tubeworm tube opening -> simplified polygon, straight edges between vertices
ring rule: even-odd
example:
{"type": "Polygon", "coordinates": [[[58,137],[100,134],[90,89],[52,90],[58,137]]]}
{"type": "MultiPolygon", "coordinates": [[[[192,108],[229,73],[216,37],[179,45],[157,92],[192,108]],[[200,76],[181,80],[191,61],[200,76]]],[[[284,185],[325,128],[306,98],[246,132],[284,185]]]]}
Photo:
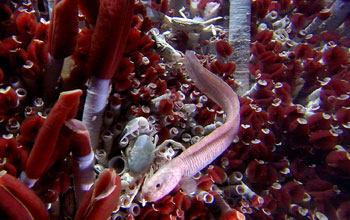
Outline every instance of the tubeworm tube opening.
{"type": "Polygon", "coordinates": [[[243,178],[243,174],[240,172],[239,171],[232,173],[229,177],[229,183],[232,184],[236,183],[242,180],[243,178]]]}
{"type": "Polygon", "coordinates": [[[126,168],[126,160],[123,158],[119,156],[116,156],[109,160],[108,165],[109,168],[114,168],[116,171],[118,175],[122,175],[125,172],[126,168]]]}
{"type": "Polygon", "coordinates": [[[26,98],[27,94],[27,91],[23,88],[17,88],[15,91],[19,100],[22,101],[26,98]]]}
{"type": "Polygon", "coordinates": [[[236,195],[244,195],[246,192],[246,188],[242,185],[238,185],[234,187],[234,191],[236,195]]]}
{"type": "Polygon", "coordinates": [[[108,163],[106,151],[103,149],[96,149],[95,154],[95,159],[98,161],[96,162],[104,166],[105,167],[106,167],[108,163]]]}
{"type": "Polygon", "coordinates": [[[124,137],[120,142],[119,144],[121,148],[124,148],[128,145],[129,141],[128,137],[124,137]]]}
{"type": "Polygon", "coordinates": [[[139,205],[135,203],[132,203],[130,207],[127,211],[127,212],[135,217],[139,215],[140,215],[141,211],[141,209],[139,205]]]}

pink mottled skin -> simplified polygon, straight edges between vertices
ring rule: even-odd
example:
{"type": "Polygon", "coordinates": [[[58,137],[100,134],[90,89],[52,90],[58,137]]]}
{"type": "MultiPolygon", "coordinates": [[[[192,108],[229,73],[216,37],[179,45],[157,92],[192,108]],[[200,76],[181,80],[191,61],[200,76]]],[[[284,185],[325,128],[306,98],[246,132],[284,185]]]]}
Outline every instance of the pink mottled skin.
{"type": "Polygon", "coordinates": [[[185,64],[187,71],[197,88],[220,106],[226,113],[227,117],[224,124],[205,137],[200,141],[190,147],[178,156],[159,169],[155,174],[145,181],[142,190],[142,194],[147,201],[157,201],[172,191],[184,176],[190,177],[197,173],[208,165],[226,150],[227,148],[232,142],[238,130],[240,122],[240,116],[239,114],[240,106],[237,94],[233,91],[231,87],[220,78],[203,67],[192,51],[187,51],[185,55],[185,64]]]}

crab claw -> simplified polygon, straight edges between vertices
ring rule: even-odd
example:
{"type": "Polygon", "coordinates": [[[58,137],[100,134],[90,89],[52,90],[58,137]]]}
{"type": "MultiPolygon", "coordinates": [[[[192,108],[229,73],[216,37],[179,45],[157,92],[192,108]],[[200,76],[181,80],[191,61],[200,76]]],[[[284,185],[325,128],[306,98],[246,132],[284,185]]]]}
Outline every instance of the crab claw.
{"type": "Polygon", "coordinates": [[[131,134],[137,131],[138,131],[137,135],[141,133],[145,133],[149,131],[149,123],[147,119],[143,117],[137,117],[128,122],[126,126],[120,135],[118,142],[119,143],[126,137],[131,134]]]}

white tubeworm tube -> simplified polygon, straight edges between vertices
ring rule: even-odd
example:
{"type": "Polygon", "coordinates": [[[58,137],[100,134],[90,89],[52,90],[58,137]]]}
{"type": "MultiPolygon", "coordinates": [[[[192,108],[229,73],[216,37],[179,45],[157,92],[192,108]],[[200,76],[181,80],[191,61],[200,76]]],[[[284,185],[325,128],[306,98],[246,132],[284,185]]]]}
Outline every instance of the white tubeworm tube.
{"type": "Polygon", "coordinates": [[[23,83],[21,82],[20,78],[16,76],[11,76],[13,77],[10,77],[8,81],[9,81],[10,86],[14,89],[21,88],[23,87],[23,83]]]}
{"type": "Polygon", "coordinates": [[[87,94],[85,103],[84,108],[83,117],[82,121],[87,127],[90,134],[91,140],[92,149],[95,150],[98,146],[101,129],[103,120],[102,121],[104,111],[111,88],[110,83],[110,79],[99,79],[94,77],[90,77],[89,86],[87,90],[87,94]]]}
{"type": "Polygon", "coordinates": [[[15,91],[17,95],[19,101],[22,102],[26,99],[27,95],[27,92],[24,88],[20,87],[21,88],[17,88],[15,91]]]}
{"type": "Polygon", "coordinates": [[[191,145],[193,145],[201,140],[201,137],[197,136],[193,136],[191,139],[191,145]]]}
{"type": "Polygon", "coordinates": [[[114,119],[114,112],[110,110],[106,110],[108,111],[105,111],[103,119],[104,124],[103,122],[105,128],[109,128],[112,124],[114,119]]]}
{"type": "Polygon", "coordinates": [[[197,172],[192,178],[195,180],[199,180],[202,176],[202,173],[201,172],[197,172]]]}
{"type": "Polygon", "coordinates": [[[120,148],[124,148],[128,146],[129,142],[129,141],[128,137],[124,137],[124,138],[120,140],[119,144],[120,148]]]}
{"type": "Polygon", "coordinates": [[[33,107],[34,107],[36,112],[42,112],[44,109],[44,102],[42,98],[39,97],[37,98],[33,101],[33,107]]]}
{"type": "Polygon", "coordinates": [[[203,202],[207,204],[211,204],[213,203],[215,199],[214,200],[214,196],[209,193],[205,191],[203,191],[199,193],[198,196],[200,200],[205,201],[203,202]]]}
{"type": "Polygon", "coordinates": [[[78,208],[85,195],[88,192],[95,181],[95,176],[93,172],[90,172],[93,170],[94,158],[94,153],[91,151],[89,155],[81,157],[75,157],[73,160],[73,170],[74,188],[76,199],[77,206],[78,208]]]}
{"type": "Polygon", "coordinates": [[[123,212],[120,211],[112,215],[110,219],[113,220],[124,220],[124,217],[127,215],[125,214],[127,213],[123,212]]]}
{"type": "Polygon", "coordinates": [[[116,135],[116,137],[120,135],[122,133],[123,129],[123,124],[121,123],[117,123],[113,126],[112,130],[115,137],[116,135]]]}
{"type": "Polygon", "coordinates": [[[32,179],[27,176],[25,172],[21,172],[20,177],[19,175],[18,179],[29,188],[32,188],[34,186],[38,179],[32,179]]]}
{"type": "Polygon", "coordinates": [[[129,208],[131,204],[131,199],[129,195],[126,195],[124,194],[120,196],[119,203],[121,208],[129,208]]]}
{"type": "Polygon", "coordinates": [[[194,135],[199,136],[203,136],[204,134],[204,127],[200,125],[197,125],[191,128],[191,133],[194,135]]]}
{"type": "Polygon", "coordinates": [[[285,17],[279,20],[278,20],[272,24],[273,28],[278,29],[283,29],[290,23],[290,19],[286,16],[285,17]]]}
{"type": "Polygon", "coordinates": [[[95,152],[95,158],[97,162],[98,163],[105,167],[107,167],[108,161],[106,151],[103,149],[96,149],[95,152]]]}
{"type": "Polygon", "coordinates": [[[243,177],[243,174],[241,172],[237,171],[234,172],[230,175],[229,176],[228,180],[229,184],[235,184],[241,181],[242,181],[243,177]]]}
{"type": "Polygon", "coordinates": [[[103,142],[103,146],[106,153],[107,158],[110,154],[112,150],[114,137],[112,132],[108,130],[104,130],[101,135],[101,136],[103,142]]]}
{"type": "Polygon", "coordinates": [[[189,133],[183,133],[181,137],[182,141],[186,143],[189,143],[190,142],[192,137],[191,136],[189,133]]]}
{"type": "Polygon", "coordinates": [[[141,211],[141,207],[136,203],[132,203],[131,205],[127,210],[128,213],[135,217],[139,215],[140,215],[141,211]]]}
{"type": "Polygon", "coordinates": [[[7,123],[6,126],[6,131],[12,134],[14,134],[18,133],[20,128],[20,124],[16,118],[10,118],[7,123]]]}
{"type": "Polygon", "coordinates": [[[169,132],[170,138],[173,138],[179,134],[179,130],[175,127],[173,127],[169,129],[169,132]]]}
{"type": "Polygon", "coordinates": [[[276,20],[278,17],[278,12],[275,10],[271,11],[264,17],[264,21],[265,20],[269,22],[276,20]]]}
{"type": "Polygon", "coordinates": [[[250,32],[251,34],[250,28],[251,0],[231,0],[230,3],[230,8],[229,31],[229,41],[232,48],[234,48],[234,51],[229,60],[235,61],[237,67],[235,73],[235,79],[241,82],[240,86],[237,93],[240,95],[244,93],[249,90],[250,86],[250,81],[249,76],[248,65],[250,54],[250,32]]]}
{"type": "Polygon", "coordinates": [[[100,164],[96,164],[95,166],[94,164],[94,169],[95,173],[99,175],[104,169],[105,167],[104,166],[100,164]]]}

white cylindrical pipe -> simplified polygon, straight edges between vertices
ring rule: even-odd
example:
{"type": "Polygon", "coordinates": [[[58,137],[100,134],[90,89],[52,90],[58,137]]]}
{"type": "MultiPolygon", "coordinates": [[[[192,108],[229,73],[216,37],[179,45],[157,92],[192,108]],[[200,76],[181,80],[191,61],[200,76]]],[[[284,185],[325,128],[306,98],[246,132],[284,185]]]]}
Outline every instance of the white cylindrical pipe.
{"type": "Polygon", "coordinates": [[[135,217],[139,215],[140,215],[141,211],[141,207],[136,203],[132,203],[131,205],[127,210],[128,213],[135,217]]]}
{"type": "Polygon", "coordinates": [[[84,108],[83,117],[82,121],[86,126],[90,134],[92,148],[95,150],[98,146],[101,129],[103,121],[103,115],[104,111],[111,88],[110,83],[110,79],[102,79],[91,77],[89,82],[89,86],[87,90],[87,94],[85,103],[84,108]]]}

